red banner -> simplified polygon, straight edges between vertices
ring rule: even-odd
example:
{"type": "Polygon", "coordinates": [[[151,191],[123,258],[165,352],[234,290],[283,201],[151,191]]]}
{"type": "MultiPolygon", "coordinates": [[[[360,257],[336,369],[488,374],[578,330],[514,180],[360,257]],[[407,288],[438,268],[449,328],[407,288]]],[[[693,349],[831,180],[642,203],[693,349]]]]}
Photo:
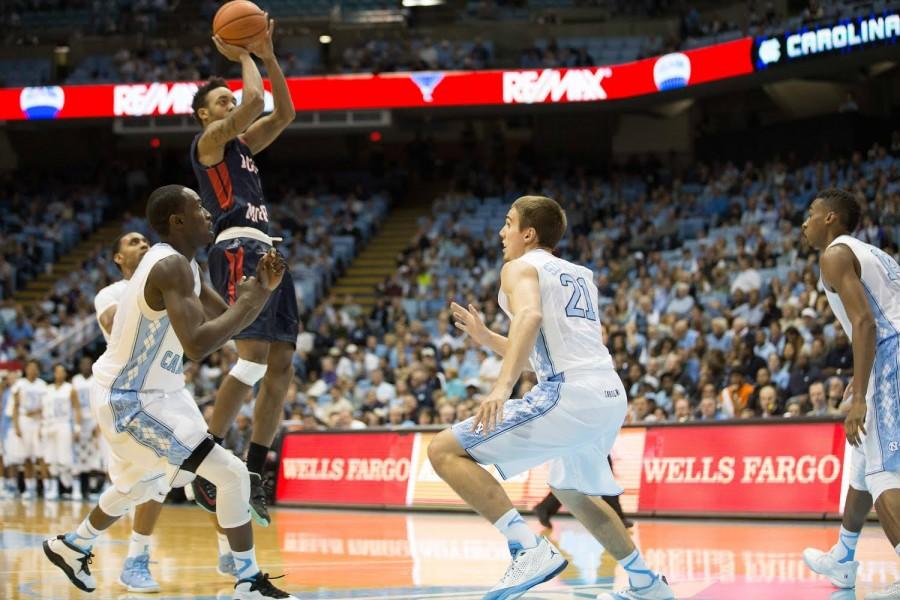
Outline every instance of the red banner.
{"type": "Polygon", "coordinates": [[[278,478],[276,500],[280,502],[297,502],[339,504],[358,504],[401,506],[406,505],[407,485],[411,470],[411,457],[415,434],[375,433],[371,434],[329,434],[285,435],[278,478]]]}
{"type": "Polygon", "coordinates": [[[842,471],[845,443],[842,428],[834,423],[810,424],[683,427],[648,428],[646,435],[639,504],[640,512],[749,513],[837,513],[841,493],[842,471]]]}
{"type": "MultiPolygon", "coordinates": [[[[594,102],[630,98],[753,73],[751,61],[752,39],[748,37],[699,49],[669,54],[618,65],[585,68],[499,71],[395,73],[321,77],[291,78],[287,81],[297,111],[386,109],[545,103],[594,102]]],[[[199,84],[193,82],[161,82],[140,84],[55,86],[0,89],[0,120],[95,118],[190,114],[192,98],[199,84]]],[[[228,86],[237,91],[241,85],[240,80],[231,80],[228,86]]],[[[271,106],[271,94],[267,93],[267,104],[271,106]]]]}

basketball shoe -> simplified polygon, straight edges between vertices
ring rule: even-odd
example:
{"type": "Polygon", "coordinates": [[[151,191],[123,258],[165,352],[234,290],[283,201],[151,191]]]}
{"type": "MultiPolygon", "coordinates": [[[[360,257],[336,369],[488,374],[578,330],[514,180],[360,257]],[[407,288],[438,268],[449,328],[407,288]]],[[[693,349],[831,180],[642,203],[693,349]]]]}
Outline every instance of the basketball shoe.
{"type": "Polygon", "coordinates": [[[90,548],[84,549],[67,541],[64,535],[58,535],[57,537],[43,542],[43,549],[45,554],[50,561],[64,572],[73,585],[86,592],[93,592],[96,588],[96,582],[90,571],[89,566],[92,562],[93,555],[90,548]]]}
{"type": "Polygon", "coordinates": [[[149,568],[149,554],[146,553],[132,558],[127,558],[123,566],[123,570],[119,579],[120,584],[126,587],[129,592],[146,593],[152,593],[160,591],[160,585],[153,578],[149,568]]]}
{"type": "Polygon", "coordinates": [[[602,593],[597,596],[597,600],[675,600],[674,593],[668,585],[666,578],[659,574],[654,581],[649,585],[642,588],[636,588],[632,586],[625,590],[618,592],[608,592],[602,593]]]}
{"type": "Polygon", "coordinates": [[[831,553],[812,548],[808,548],[803,551],[803,560],[810,570],[818,574],[826,576],[832,584],[837,587],[849,589],[855,586],[859,562],[854,560],[846,561],[842,563],[838,562],[831,553]]]}
{"type": "Polygon", "coordinates": [[[541,537],[537,545],[532,548],[524,549],[518,544],[510,543],[509,547],[512,557],[511,562],[500,582],[496,585],[484,596],[482,600],[510,600],[522,596],[530,589],[553,578],[563,570],[569,564],[562,556],[557,548],[545,537],[541,537]]]}
{"type": "Polygon", "coordinates": [[[276,587],[271,583],[271,579],[268,574],[259,572],[252,578],[240,580],[236,583],[234,589],[233,600],[267,600],[271,599],[292,600],[298,600],[296,597],[276,587]]]}
{"type": "Polygon", "coordinates": [[[864,596],[865,600],[900,600],[900,581],[891,584],[885,588],[869,592],[864,596]]]}

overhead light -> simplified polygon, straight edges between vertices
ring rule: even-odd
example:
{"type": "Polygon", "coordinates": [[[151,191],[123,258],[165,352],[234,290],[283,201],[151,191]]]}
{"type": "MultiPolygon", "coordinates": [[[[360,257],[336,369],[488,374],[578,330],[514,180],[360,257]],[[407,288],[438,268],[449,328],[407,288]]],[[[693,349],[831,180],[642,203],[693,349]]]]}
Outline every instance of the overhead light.
{"type": "Polygon", "coordinates": [[[422,7],[439,6],[444,4],[446,0],[402,0],[402,6],[407,8],[416,7],[422,7]]]}
{"type": "Polygon", "coordinates": [[[326,34],[324,34],[319,36],[319,43],[322,44],[329,44],[333,41],[331,36],[326,34]]]}

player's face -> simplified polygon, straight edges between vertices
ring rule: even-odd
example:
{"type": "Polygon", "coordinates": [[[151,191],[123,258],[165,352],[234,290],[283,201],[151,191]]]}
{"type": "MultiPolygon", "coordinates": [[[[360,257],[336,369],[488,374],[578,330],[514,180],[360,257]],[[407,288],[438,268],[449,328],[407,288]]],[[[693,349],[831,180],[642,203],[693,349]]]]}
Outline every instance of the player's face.
{"type": "Polygon", "coordinates": [[[34,380],[38,377],[39,373],[38,367],[36,363],[31,362],[26,365],[25,373],[26,377],[30,380],[34,380]]]}
{"type": "Polygon", "coordinates": [[[236,101],[234,95],[230,89],[222,87],[212,90],[207,96],[207,117],[206,124],[225,118],[236,106],[236,101]]]}
{"type": "Polygon", "coordinates": [[[54,369],[54,381],[57,383],[64,383],[67,377],[67,373],[64,367],[58,364],[54,369]]]}
{"type": "Polygon", "coordinates": [[[149,242],[145,236],[138,232],[132,232],[125,235],[120,242],[119,247],[119,251],[114,259],[119,264],[123,266],[124,268],[133,272],[137,267],[144,255],[148,251],[150,246],[149,242]]]}
{"type": "Polygon", "coordinates": [[[195,191],[185,187],[184,192],[186,196],[184,217],[185,229],[189,239],[193,242],[194,246],[198,248],[205,246],[212,242],[213,236],[213,225],[211,215],[202,205],[200,198],[195,191]]]}
{"type": "Polygon", "coordinates": [[[506,215],[504,225],[499,234],[502,242],[503,250],[503,257],[504,261],[508,261],[516,259],[520,257],[524,254],[525,246],[525,242],[523,234],[519,229],[519,217],[518,212],[515,208],[511,208],[506,215]]]}
{"type": "Polygon", "coordinates": [[[827,219],[833,212],[829,210],[825,202],[820,199],[815,199],[809,208],[807,218],[801,227],[802,233],[810,245],[817,250],[822,250],[826,242],[825,237],[826,233],[827,219]]]}

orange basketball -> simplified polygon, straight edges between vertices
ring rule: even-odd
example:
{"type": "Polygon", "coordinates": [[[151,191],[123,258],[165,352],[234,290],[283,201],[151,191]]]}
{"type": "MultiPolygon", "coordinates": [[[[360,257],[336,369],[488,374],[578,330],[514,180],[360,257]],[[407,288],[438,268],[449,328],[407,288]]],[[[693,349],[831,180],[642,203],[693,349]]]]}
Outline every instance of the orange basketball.
{"type": "Polygon", "coordinates": [[[248,0],[233,0],[222,5],[214,16],[212,28],[214,34],[220,36],[226,43],[245,47],[266,33],[267,27],[267,21],[265,13],[256,5],[248,0]]]}

